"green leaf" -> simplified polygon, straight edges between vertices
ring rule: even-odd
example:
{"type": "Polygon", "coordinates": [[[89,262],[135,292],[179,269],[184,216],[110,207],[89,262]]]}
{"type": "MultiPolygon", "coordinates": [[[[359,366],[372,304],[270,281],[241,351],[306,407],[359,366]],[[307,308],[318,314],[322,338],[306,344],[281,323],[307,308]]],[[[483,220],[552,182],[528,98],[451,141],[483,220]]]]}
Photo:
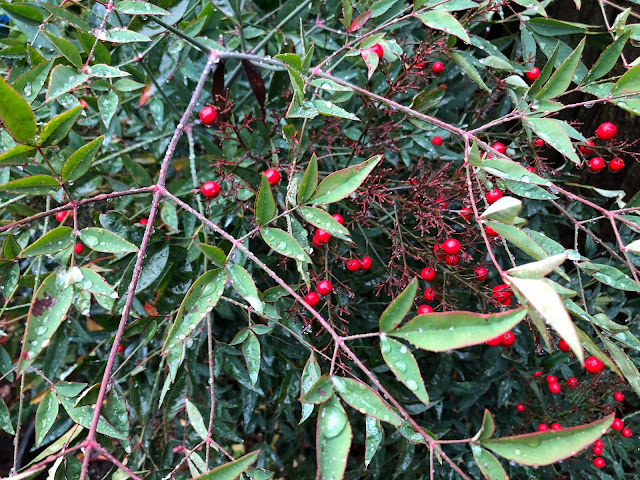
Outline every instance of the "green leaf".
{"type": "Polygon", "coordinates": [[[574,352],[580,364],[584,364],[584,356],[580,341],[574,324],[566,310],[561,298],[550,285],[539,279],[527,279],[510,277],[505,274],[504,280],[515,288],[520,294],[520,298],[524,298],[529,304],[547,323],[553,327],[560,336],[564,339],[574,352]]]}
{"type": "Polygon", "coordinates": [[[495,422],[491,413],[488,409],[485,409],[483,416],[482,424],[480,429],[473,438],[473,442],[474,441],[491,438],[495,432],[495,422]]]}
{"type": "Polygon", "coordinates": [[[534,82],[531,86],[528,94],[529,98],[534,98],[538,94],[540,90],[545,84],[550,77],[552,73],[555,66],[556,59],[560,49],[560,42],[557,42],[556,46],[551,54],[542,70],[541,69],[540,76],[534,82]]]}
{"type": "Polygon", "coordinates": [[[466,31],[454,16],[447,12],[436,10],[432,10],[425,13],[416,15],[418,19],[424,23],[428,27],[434,29],[443,31],[448,34],[457,36],[465,42],[470,44],[470,39],[466,31]]]}
{"type": "Polygon", "coordinates": [[[108,129],[114,116],[117,110],[118,105],[119,101],[118,96],[113,90],[109,90],[106,94],[101,95],[98,99],[98,106],[101,117],[104,124],[108,129]]]}
{"type": "Polygon", "coordinates": [[[471,444],[471,447],[473,455],[477,465],[486,480],[509,480],[509,478],[498,460],[488,451],[476,445],[471,444]]]}
{"type": "Polygon", "coordinates": [[[635,253],[640,253],[640,240],[635,240],[625,246],[625,250],[635,253]]]}
{"type": "Polygon", "coordinates": [[[46,31],[43,31],[48,40],[54,45],[55,49],[59,51],[68,61],[76,67],[79,68],[82,66],[82,59],[80,55],[77,50],[71,42],[63,38],[58,37],[46,31]]]}
{"type": "Polygon", "coordinates": [[[505,273],[512,277],[526,279],[540,279],[546,276],[565,262],[568,254],[564,253],[549,257],[539,261],[529,263],[509,269],[505,273]]]}
{"type": "Polygon", "coordinates": [[[311,263],[311,259],[309,257],[297,241],[288,233],[282,230],[275,228],[264,227],[260,231],[260,233],[265,242],[275,251],[280,254],[301,261],[311,263]]]}
{"type": "Polygon", "coordinates": [[[243,343],[242,350],[249,375],[252,385],[255,385],[258,379],[260,367],[261,350],[259,341],[256,335],[251,331],[249,331],[248,337],[243,343]]]}
{"type": "Polygon", "coordinates": [[[8,182],[4,184],[0,185],[0,191],[22,194],[35,195],[43,195],[54,194],[60,189],[60,185],[58,181],[52,177],[47,175],[33,175],[8,182]]]}
{"type": "Polygon", "coordinates": [[[39,144],[44,147],[52,146],[57,144],[64,139],[72,128],[79,116],[83,111],[82,106],[77,106],[72,109],[62,113],[51,120],[44,126],[39,138],[39,144]]]}
{"type": "Polygon", "coordinates": [[[318,184],[318,171],[317,158],[314,152],[311,158],[301,182],[298,190],[297,199],[298,204],[304,204],[312,196],[316,189],[318,184]]]}
{"type": "Polygon", "coordinates": [[[218,247],[200,243],[196,244],[200,250],[218,267],[224,268],[226,261],[226,255],[223,250],[218,247]]]}
{"type": "Polygon", "coordinates": [[[482,160],[482,165],[487,172],[495,176],[508,180],[512,180],[527,184],[550,185],[549,181],[527,170],[521,165],[509,159],[503,158],[488,158],[488,156],[482,160]]]}
{"type": "Polygon", "coordinates": [[[236,460],[229,462],[210,471],[193,480],[235,480],[243,473],[257,460],[260,450],[257,450],[246,455],[236,460]]]}
{"type": "Polygon", "coordinates": [[[33,362],[37,356],[50,342],[57,329],[65,319],[73,297],[73,287],[67,284],[68,276],[66,272],[62,271],[57,273],[49,275],[42,283],[33,297],[29,310],[25,335],[18,368],[18,374],[23,374],[33,362]]]}
{"type": "Polygon", "coordinates": [[[324,178],[313,195],[307,203],[314,203],[318,204],[325,203],[333,203],[341,200],[345,198],[355,191],[364,181],[381,160],[382,155],[377,155],[364,162],[335,172],[324,178]]]}
{"type": "Polygon", "coordinates": [[[334,392],[331,381],[327,375],[322,375],[317,380],[300,398],[300,401],[304,404],[321,404],[327,402],[332,397],[334,392]]]}
{"type": "Polygon", "coordinates": [[[166,10],[155,5],[149,2],[130,0],[124,0],[117,3],[114,10],[127,15],[171,15],[171,13],[166,10]]]}
{"type": "MultiPolygon", "coordinates": [[[[21,249],[20,245],[18,244],[13,235],[9,234],[6,237],[2,247],[2,251],[6,259],[13,260],[19,256],[21,249]]],[[[7,290],[5,287],[5,293],[7,290]]],[[[2,355],[0,352],[0,358],[2,355]]]]}
{"type": "Polygon", "coordinates": [[[186,410],[189,420],[189,422],[199,436],[205,441],[208,437],[208,430],[205,424],[202,416],[199,410],[189,399],[185,399],[186,410]]]}
{"type": "Polygon", "coordinates": [[[512,224],[522,208],[522,202],[515,198],[506,196],[501,198],[496,202],[489,206],[480,216],[481,219],[495,220],[503,223],[512,224]]]}
{"type": "Polygon", "coordinates": [[[590,275],[600,282],[620,290],[639,292],[640,288],[633,279],[614,267],[607,265],[591,263],[592,262],[580,262],[577,265],[581,270],[590,275]]]}
{"type": "Polygon", "coordinates": [[[582,426],[566,428],[560,430],[535,433],[492,439],[487,439],[479,442],[480,445],[507,459],[522,465],[540,466],[551,464],[570,457],[590,445],[607,431],[615,417],[614,413],[602,419],[582,426]]]}
{"type": "Polygon", "coordinates": [[[44,19],[41,11],[24,3],[14,2],[16,3],[1,3],[0,6],[5,12],[15,20],[33,26],[40,26],[44,19]]]}
{"type": "Polygon", "coordinates": [[[271,187],[264,173],[261,177],[261,184],[256,198],[255,209],[255,216],[257,224],[260,226],[267,224],[274,216],[276,212],[276,206],[271,189],[271,187]]]}
{"type": "Polygon", "coordinates": [[[125,253],[136,252],[138,251],[138,247],[108,230],[94,227],[82,229],[79,233],[81,239],[86,246],[98,252],[115,253],[125,253]]]}
{"type": "Polygon", "coordinates": [[[73,228],[64,226],[60,226],[48,232],[26,248],[20,253],[20,257],[24,258],[42,255],[46,255],[56,253],[71,247],[74,243],[74,239],[72,235],[73,228]]]}
{"type": "Polygon", "coordinates": [[[351,242],[350,233],[344,226],[339,223],[329,214],[324,210],[312,207],[304,207],[299,207],[298,211],[303,218],[313,225],[330,234],[346,241],[351,242]]]}
{"type": "Polygon", "coordinates": [[[28,143],[33,140],[36,134],[36,122],[34,114],[26,100],[7,83],[4,78],[0,77],[0,97],[2,100],[0,103],[0,123],[15,140],[20,143],[28,143]]]}
{"type": "Polygon", "coordinates": [[[517,247],[525,253],[538,260],[548,257],[547,252],[525,232],[519,228],[514,226],[495,222],[488,222],[488,225],[493,229],[501,236],[517,247]]]}
{"type": "Polygon", "coordinates": [[[7,407],[2,397],[0,397],[0,428],[11,435],[15,435],[15,431],[11,421],[10,415],[7,407]]]}
{"type": "Polygon", "coordinates": [[[57,98],[61,95],[75,89],[86,82],[90,77],[84,73],[80,73],[75,69],[62,65],[58,65],[53,70],[50,77],[48,89],[46,95],[46,101],[49,102],[57,98]]]}
{"type": "Polygon", "coordinates": [[[37,409],[35,421],[36,441],[36,446],[40,446],[46,435],[54,423],[57,417],[59,409],[58,400],[54,390],[49,390],[45,396],[42,399],[37,409]]]}
{"type": "Polygon", "coordinates": [[[32,103],[39,94],[47,79],[50,71],[54,63],[53,59],[45,62],[38,64],[32,69],[14,81],[12,87],[23,96],[23,97],[28,103],[32,103]]]}
{"type": "Polygon", "coordinates": [[[602,77],[611,71],[619,59],[624,48],[632,33],[632,31],[628,31],[613,42],[605,49],[591,69],[582,81],[582,84],[588,84],[602,77]]]}
{"type": "Polygon", "coordinates": [[[358,117],[355,115],[336,105],[332,101],[318,100],[312,100],[311,103],[318,113],[327,116],[342,118],[359,121],[358,117]]]}
{"type": "Polygon", "coordinates": [[[336,376],[332,376],[331,381],[335,390],[339,393],[343,400],[353,408],[364,414],[392,424],[399,427],[403,421],[387,402],[376,392],[370,387],[360,380],[349,378],[336,376]]]}
{"type": "MultiPolygon", "coordinates": [[[[302,373],[300,384],[300,397],[302,397],[311,390],[320,377],[321,373],[319,365],[313,351],[312,351],[306,363],[302,373]]],[[[314,409],[313,403],[302,403],[302,410],[300,424],[301,424],[310,416],[314,409]]]]}
{"type": "Polygon", "coordinates": [[[382,314],[379,320],[379,326],[381,332],[392,330],[402,323],[402,321],[412,307],[417,290],[418,282],[415,277],[412,281],[403,291],[385,310],[382,314]]]}
{"type": "Polygon", "coordinates": [[[53,5],[48,4],[43,2],[38,5],[40,5],[47,10],[52,14],[70,24],[86,32],[90,32],[91,28],[86,21],[79,16],[71,12],[70,10],[53,5]]]}
{"type": "Polygon", "coordinates": [[[115,27],[107,30],[98,30],[95,34],[97,39],[105,42],[118,43],[127,43],[148,42],[152,41],[148,36],[131,30],[119,27],[115,27]]]}
{"type": "MultiPolygon", "coordinates": [[[[125,77],[131,74],[118,68],[114,67],[104,64],[97,64],[89,67],[88,72],[87,72],[91,77],[104,78],[114,78],[125,77]]],[[[137,85],[144,86],[126,78],[121,85],[127,85],[128,83],[132,83],[137,85]]],[[[117,89],[117,82],[116,87],[117,89]]]]}
{"type": "Polygon", "coordinates": [[[171,203],[165,202],[161,209],[161,217],[162,221],[174,231],[178,231],[178,218],[175,206],[171,203]]]}
{"type": "Polygon", "coordinates": [[[368,415],[365,420],[366,435],[365,446],[365,458],[364,460],[365,468],[367,468],[376,452],[382,440],[383,435],[383,431],[380,425],[380,421],[368,415]]]}
{"type": "Polygon", "coordinates": [[[88,268],[80,268],[82,275],[82,279],[75,282],[75,286],[92,294],[98,298],[98,296],[107,297],[111,299],[119,298],[113,287],[98,273],[88,268]]]}
{"type": "Polygon", "coordinates": [[[586,36],[571,54],[567,57],[537,94],[535,98],[538,100],[545,100],[557,97],[566,91],[570,85],[579,63],[581,54],[584,48],[586,36]]]}
{"type": "Polygon", "coordinates": [[[381,335],[380,340],[382,356],[390,369],[400,381],[426,405],[430,402],[419,367],[413,355],[405,345],[395,340],[384,335],[381,335]]]}
{"type": "Polygon", "coordinates": [[[454,62],[472,81],[478,85],[481,89],[490,94],[493,91],[486,85],[477,69],[458,52],[455,51],[451,53],[451,57],[454,62]]]}
{"type": "Polygon", "coordinates": [[[417,347],[426,350],[437,352],[441,352],[484,343],[509,331],[525,317],[527,312],[523,307],[501,313],[487,314],[454,311],[450,312],[424,314],[415,317],[400,328],[390,331],[388,335],[405,339],[417,347]]]}
{"type": "MultiPolygon", "coordinates": [[[[127,155],[122,155],[121,158],[125,167],[130,174],[133,181],[137,183],[142,186],[150,186],[153,182],[151,177],[145,168],[133,160],[127,155]]],[[[177,216],[176,219],[176,228],[173,230],[177,230],[177,216]]]]}
{"type": "Polygon", "coordinates": [[[613,359],[626,379],[637,395],[640,395],[640,373],[633,362],[620,347],[608,339],[601,335],[604,344],[613,359]]]}
{"type": "Polygon", "coordinates": [[[611,96],[616,96],[632,94],[636,94],[640,92],[640,65],[636,65],[630,69],[621,77],[618,80],[611,91],[611,96]]]}
{"type": "Polygon", "coordinates": [[[61,174],[63,182],[75,181],[82,177],[90,168],[96,155],[100,149],[105,138],[104,135],[94,139],[89,143],[81,147],[72,154],[64,164],[61,171],[61,174]]]}
{"type": "Polygon", "coordinates": [[[293,67],[296,71],[301,72],[302,70],[302,60],[300,56],[294,53],[285,53],[279,54],[274,56],[274,58],[281,61],[287,65],[293,67]]]}
{"type": "Polygon", "coordinates": [[[227,274],[232,286],[240,296],[246,300],[259,315],[263,315],[264,311],[264,305],[260,299],[258,293],[258,291],[250,274],[242,266],[235,264],[227,265],[227,274]]]}
{"type": "Polygon", "coordinates": [[[580,160],[568,135],[564,127],[562,121],[548,118],[534,118],[528,117],[524,120],[526,125],[530,128],[544,141],[563,155],[575,163],[580,165],[580,160]]]}
{"type": "Polygon", "coordinates": [[[196,280],[187,292],[179,308],[174,321],[166,337],[163,348],[163,352],[168,352],[175,345],[183,342],[204,318],[207,314],[213,310],[221,297],[224,290],[226,279],[224,270],[220,269],[214,269],[205,273],[196,280]]]}
{"type": "Polygon", "coordinates": [[[380,59],[377,54],[373,51],[370,48],[360,50],[360,53],[364,61],[367,68],[367,77],[369,81],[379,66],[380,59]]]}
{"type": "Polygon", "coordinates": [[[30,159],[34,157],[36,152],[35,148],[30,146],[24,145],[18,145],[0,154],[0,166],[7,166],[22,165],[26,163],[30,159]]]}
{"type": "Polygon", "coordinates": [[[335,396],[325,404],[321,406],[318,416],[316,445],[317,465],[317,480],[342,480],[345,471],[352,438],[352,430],[345,411],[335,396]]]}

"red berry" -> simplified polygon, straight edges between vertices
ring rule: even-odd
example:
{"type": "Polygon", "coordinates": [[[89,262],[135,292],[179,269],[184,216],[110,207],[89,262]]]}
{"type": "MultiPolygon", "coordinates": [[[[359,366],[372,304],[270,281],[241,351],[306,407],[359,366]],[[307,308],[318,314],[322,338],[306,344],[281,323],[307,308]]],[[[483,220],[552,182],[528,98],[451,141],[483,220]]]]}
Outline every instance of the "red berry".
{"type": "Polygon", "coordinates": [[[143,218],[139,220],[139,224],[145,226],[148,224],[148,219],[144,218],[143,218]]]}
{"type": "Polygon", "coordinates": [[[361,266],[363,270],[367,270],[371,267],[372,263],[372,259],[368,256],[366,256],[362,258],[361,262],[361,266]]]}
{"type": "Polygon", "coordinates": [[[435,146],[440,146],[443,144],[443,140],[442,137],[438,136],[435,136],[432,140],[432,144],[435,146]]]}
{"type": "Polygon", "coordinates": [[[433,248],[434,252],[434,253],[439,259],[443,259],[445,256],[446,255],[442,248],[442,244],[435,244],[433,248]]]}
{"type": "Polygon", "coordinates": [[[551,425],[551,429],[554,430],[561,430],[562,427],[561,426],[559,423],[554,423],[551,425]]]}
{"type": "Polygon", "coordinates": [[[220,193],[221,189],[220,185],[216,182],[212,181],[208,181],[203,184],[201,190],[203,195],[208,198],[216,198],[220,193]]]}
{"type": "Polygon", "coordinates": [[[61,212],[57,212],[55,216],[56,218],[59,222],[63,222],[66,218],[69,212],[67,211],[59,211],[61,212]]]}
{"type": "Polygon", "coordinates": [[[567,380],[568,387],[574,388],[577,387],[578,383],[577,379],[573,377],[572,377],[567,380]]]}
{"type": "Polygon", "coordinates": [[[533,373],[533,375],[535,378],[539,378],[542,374],[542,371],[537,371],[533,373]]]}
{"type": "Polygon", "coordinates": [[[427,288],[424,293],[424,297],[427,301],[431,301],[434,299],[435,295],[435,293],[433,289],[431,288],[427,288]]]}
{"type": "Polygon", "coordinates": [[[122,344],[120,344],[117,349],[117,353],[120,354],[124,352],[124,348],[122,344]]]}
{"type": "Polygon", "coordinates": [[[530,166],[526,168],[526,170],[532,173],[535,173],[535,168],[532,166],[530,166]]]}
{"type": "Polygon", "coordinates": [[[79,255],[83,253],[84,249],[84,248],[83,244],[78,242],[74,245],[74,249],[75,253],[79,255]]]}
{"type": "Polygon", "coordinates": [[[604,363],[594,356],[589,356],[585,361],[585,368],[589,373],[594,374],[598,374],[604,371],[605,366],[604,363]]]}
{"type": "Polygon", "coordinates": [[[565,352],[570,352],[571,349],[570,348],[566,341],[562,339],[560,339],[558,343],[558,347],[560,351],[565,352]]]}
{"type": "Polygon", "coordinates": [[[352,272],[356,272],[362,268],[362,265],[360,261],[356,259],[350,259],[347,263],[346,265],[348,270],[352,272]]]}
{"type": "Polygon", "coordinates": [[[268,181],[269,185],[273,187],[279,183],[281,177],[279,172],[272,168],[268,168],[264,173],[268,181]]]}
{"type": "Polygon", "coordinates": [[[200,119],[204,125],[209,126],[213,125],[215,123],[217,116],[217,112],[212,106],[206,106],[200,111],[199,115],[200,119]]]}
{"type": "Polygon", "coordinates": [[[461,216],[466,220],[470,220],[473,216],[473,209],[470,207],[464,207],[461,211],[461,216]]]}
{"type": "Polygon", "coordinates": [[[435,278],[436,274],[435,270],[431,268],[427,267],[421,271],[421,276],[423,279],[427,281],[431,281],[435,278]]]}
{"type": "Polygon", "coordinates": [[[312,242],[313,240],[313,244],[317,247],[321,247],[322,245],[319,241],[317,237],[314,236],[312,242]]]}
{"type": "Polygon", "coordinates": [[[416,63],[415,66],[416,69],[420,69],[420,70],[425,68],[426,64],[426,62],[422,61],[420,61],[416,63]]]}
{"type": "Polygon", "coordinates": [[[435,62],[432,66],[432,72],[437,75],[443,72],[445,67],[444,68],[444,64],[440,62],[435,62]]]}
{"type": "Polygon", "coordinates": [[[615,418],[611,426],[612,429],[618,431],[622,430],[624,426],[624,422],[621,419],[615,418]]]}
{"type": "Polygon", "coordinates": [[[444,200],[445,199],[441,197],[436,199],[436,203],[438,204],[438,207],[446,209],[448,208],[448,202],[444,200]]]}
{"type": "Polygon", "coordinates": [[[600,440],[596,440],[594,443],[594,448],[603,448],[604,445],[602,441],[600,440]]]}
{"type": "Polygon", "coordinates": [[[601,140],[607,141],[613,139],[617,132],[617,127],[613,123],[609,122],[605,122],[598,127],[596,131],[596,136],[601,140]]]}
{"type": "Polygon", "coordinates": [[[486,193],[486,199],[489,204],[492,204],[499,200],[503,196],[502,192],[498,189],[494,189],[486,193]]]}
{"type": "Polygon", "coordinates": [[[580,152],[584,155],[589,155],[593,153],[593,149],[588,148],[588,146],[595,146],[594,142],[590,140],[586,141],[587,146],[581,145],[579,147],[580,152]]]}
{"type": "Polygon", "coordinates": [[[87,102],[83,99],[80,99],[79,102],[83,109],[84,110],[86,110],[88,106],[87,102]]]}
{"type": "Polygon", "coordinates": [[[561,390],[561,388],[559,384],[554,382],[555,383],[549,383],[548,386],[549,391],[553,394],[558,394],[561,390]]]}
{"type": "Polygon", "coordinates": [[[488,275],[488,270],[484,267],[477,267],[474,271],[474,276],[476,281],[481,282],[485,281],[487,279],[488,275]]]}
{"type": "Polygon", "coordinates": [[[593,448],[593,452],[592,452],[594,456],[598,456],[602,454],[603,450],[603,448],[602,447],[598,447],[594,446],[593,448]]]}
{"type": "Polygon", "coordinates": [[[538,425],[538,431],[540,432],[544,432],[548,431],[548,426],[545,424],[542,424],[538,425]]]}
{"type": "Polygon", "coordinates": [[[370,48],[371,51],[377,55],[380,60],[382,58],[384,53],[383,48],[379,43],[377,43],[371,47],[370,48]]]}
{"type": "Polygon", "coordinates": [[[506,148],[504,144],[500,142],[497,142],[492,145],[492,147],[493,149],[504,155],[506,151],[506,148]]]}
{"type": "Polygon", "coordinates": [[[511,298],[507,298],[503,300],[500,300],[499,303],[504,306],[510,306],[512,304],[512,300],[511,298]]]}
{"type": "Polygon", "coordinates": [[[489,226],[485,226],[485,230],[487,235],[490,237],[495,237],[499,236],[499,233],[494,230],[489,226]]]}
{"type": "Polygon", "coordinates": [[[516,410],[521,413],[525,411],[525,407],[521,404],[517,404],[516,406],[516,410]]]}
{"type": "Polygon", "coordinates": [[[596,173],[600,171],[606,167],[605,163],[603,159],[599,157],[593,157],[588,163],[588,168],[592,173],[596,173]]]}
{"type": "Polygon", "coordinates": [[[632,436],[632,433],[630,429],[626,428],[625,428],[621,431],[621,435],[626,438],[628,438],[632,436]]]}
{"type": "Polygon", "coordinates": [[[614,395],[613,394],[615,400],[619,402],[622,402],[624,398],[624,394],[618,391],[619,392],[615,392],[614,395]]]}
{"type": "Polygon", "coordinates": [[[557,383],[557,378],[553,375],[547,375],[546,378],[547,383],[557,383]]]}
{"type": "Polygon", "coordinates": [[[502,335],[487,341],[486,344],[493,347],[498,346],[502,344],[503,337],[502,335]]]}
{"type": "Polygon", "coordinates": [[[428,305],[421,305],[418,309],[418,314],[421,315],[431,313],[433,313],[433,308],[428,305]]]}
{"type": "Polygon", "coordinates": [[[623,169],[625,165],[624,160],[620,158],[613,158],[609,163],[608,167],[611,172],[617,172],[623,169]]]}
{"type": "Polygon", "coordinates": [[[445,258],[445,262],[447,265],[454,266],[458,264],[459,262],[459,257],[456,255],[447,255],[445,258]]]}
{"type": "Polygon", "coordinates": [[[537,140],[536,138],[534,142],[537,147],[543,147],[544,145],[544,141],[542,139],[538,138],[537,140]]]}
{"type": "Polygon", "coordinates": [[[450,255],[454,255],[458,253],[460,251],[461,247],[460,243],[458,240],[454,239],[447,239],[442,245],[442,250],[443,248],[444,252],[450,255]]]}
{"type": "Polygon", "coordinates": [[[498,301],[507,300],[512,294],[508,285],[504,284],[500,284],[492,287],[492,297],[498,301]]]}
{"type": "Polygon", "coordinates": [[[502,338],[501,342],[502,346],[508,347],[514,344],[516,339],[514,334],[511,332],[506,332],[502,337],[502,338]]]}
{"type": "Polygon", "coordinates": [[[320,296],[315,292],[310,292],[305,295],[305,300],[310,306],[314,307],[318,304],[320,300],[320,296]]]}
{"type": "Polygon", "coordinates": [[[322,281],[318,283],[317,288],[318,293],[323,296],[327,295],[332,292],[332,285],[330,281],[326,280],[322,280],[322,281]]]}
{"type": "Polygon", "coordinates": [[[603,468],[605,465],[605,460],[600,457],[598,457],[594,459],[593,463],[596,468],[603,468]]]}
{"type": "Polygon", "coordinates": [[[317,229],[314,236],[317,238],[320,243],[325,243],[329,242],[332,237],[332,235],[320,229],[317,229]]]}
{"type": "Polygon", "coordinates": [[[333,214],[332,217],[338,223],[341,225],[345,224],[344,223],[344,218],[339,214],[333,214]]]}
{"type": "Polygon", "coordinates": [[[537,67],[533,67],[525,74],[528,80],[532,82],[536,80],[540,75],[540,71],[537,67]]]}

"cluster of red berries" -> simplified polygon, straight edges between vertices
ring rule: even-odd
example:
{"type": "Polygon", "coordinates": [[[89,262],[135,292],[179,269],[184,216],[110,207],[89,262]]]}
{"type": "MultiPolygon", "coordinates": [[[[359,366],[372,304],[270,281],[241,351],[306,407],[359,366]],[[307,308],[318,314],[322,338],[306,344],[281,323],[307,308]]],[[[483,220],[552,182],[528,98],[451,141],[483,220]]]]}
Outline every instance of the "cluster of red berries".
{"type": "MultiPolygon", "coordinates": [[[[598,139],[605,141],[608,141],[614,138],[617,132],[617,127],[611,122],[602,123],[597,129],[595,133],[598,139]]],[[[602,170],[607,166],[606,162],[600,157],[592,157],[588,163],[588,169],[593,173],[597,173],[602,170]]],[[[625,164],[623,159],[617,157],[610,160],[608,166],[609,170],[614,173],[620,171],[624,168],[625,164]]],[[[580,151],[583,155],[591,155],[593,151],[592,147],[596,145],[592,140],[588,140],[585,145],[578,146],[580,151]]]]}
{"type": "MultiPolygon", "coordinates": [[[[201,192],[205,197],[210,199],[214,199],[220,194],[221,190],[221,186],[217,182],[213,181],[208,181],[203,184],[201,188],[201,192]]],[[[265,170],[264,174],[270,186],[272,187],[278,184],[281,178],[281,176],[277,169],[270,168],[265,170]]]]}
{"type": "MultiPolygon", "coordinates": [[[[459,257],[457,254],[461,251],[461,246],[459,241],[455,239],[446,239],[443,243],[434,245],[434,253],[438,259],[444,259],[446,264],[452,266],[456,266],[459,262],[459,257]]],[[[444,202],[445,205],[444,208],[447,208],[447,202],[444,202]]],[[[430,281],[430,280],[426,278],[422,275],[425,280],[430,281]]],[[[442,201],[442,199],[438,199],[435,201],[442,201]]]]}
{"type": "MultiPolygon", "coordinates": [[[[594,441],[592,453],[595,457],[593,463],[596,468],[603,468],[606,464],[603,458],[599,457],[603,452],[604,443],[600,440],[594,441]]],[[[625,438],[628,438],[632,436],[632,433],[630,429],[624,427],[624,421],[618,418],[615,418],[612,424],[611,428],[616,431],[620,431],[621,435],[625,438]]],[[[622,400],[625,396],[620,392],[615,392],[614,397],[619,396],[622,400]]]]}
{"type": "MultiPolygon", "coordinates": [[[[545,424],[542,424],[538,425],[538,431],[541,432],[545,432],[549,430],[549,426],[545,424]]],[[[555,431],[563,429],[559,423],[552,423],[550,427],[551,429],[555,431]]]]}
{"type": "Polygon", "coordinates": [[[513,332],[509,331],[504,334],[497,337],[486,342],[487,345],[492,346],[501,346],[508,347],[512,346],[515,342],[516,338],[513,332]]]}
{"type": "Polygon", "coordinates": [[[512,302],[511,297],[513,296],[513,292],[510,287],[506,284],[500,284],[492,287],[492,297],[501,304],[505,306],[509,306],[512,302]]]}

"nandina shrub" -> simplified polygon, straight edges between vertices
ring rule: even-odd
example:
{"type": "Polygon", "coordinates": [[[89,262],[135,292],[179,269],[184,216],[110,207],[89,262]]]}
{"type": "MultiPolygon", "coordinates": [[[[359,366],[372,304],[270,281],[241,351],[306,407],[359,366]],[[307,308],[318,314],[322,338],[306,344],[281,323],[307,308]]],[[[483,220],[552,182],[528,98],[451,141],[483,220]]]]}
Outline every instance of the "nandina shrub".
{"type": "Polygon", "coordinates": [[[3,3],[0,156],[1,254],[0,427],[4,432],[2,475],[45,478],[347,479],[352,478],[629,478],[637,472],[638,341],[640,227],[635,116],[640,113],[635,13],[604,1],[597,10],[580,2],[421,0],[411,5],[395,0],[370,1],[207,2],[165,0],[154,3],[124,0],[119,2],[3,3]]]}

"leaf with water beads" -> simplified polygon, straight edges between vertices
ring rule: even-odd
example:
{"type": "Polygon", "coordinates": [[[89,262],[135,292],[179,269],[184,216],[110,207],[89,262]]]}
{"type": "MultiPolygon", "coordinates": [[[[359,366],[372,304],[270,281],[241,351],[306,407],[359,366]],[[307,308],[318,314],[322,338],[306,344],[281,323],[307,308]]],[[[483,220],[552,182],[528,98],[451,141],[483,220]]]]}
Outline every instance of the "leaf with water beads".
{"type": "Polygon", "coordinates": [[[366,429],[365,452],[365,458],[364,460],[365,468],[368,467],[382,440],[383,434],[383,430],[378,419],[367,415],[365,422],[366,429]]]}
{"type": "Polygon", "coordinates": [[[382,356],[391,370],[402,383],[425,404],[429,404],[429,399],[419,367],[413,355],[406,346],[400,342],[382,335],[380,339],[382,356]]]}
{"type": "Polygon", "coordinates": [[[333,396],[330,401],[320,407],[320,411],[318,415],[316,444],[317,456],[317,480],[339,480],[343,478],[352,439],[352,430],[345,411],[337,398],[333,396]]]}
{"type": "Polygon", "coordinates": [[[59,252],[73,245],[72,228],[64,226],[60,226],[50,231],[41,237],[32,244],[27,247],[20,253],[20,257],[25,258],[34,256],[51,254],[59,252]]]}
{"type": "Polygon", "coordinates": [[[80,237],[86,246],[98,252],[113,253],[122,253],[137,252],[139,248],[121,237],[105,229],[95,227],[91,227],[80,230],[80,237]]]}
{"type": "MultiPolygon", "coordinates": [[[[312,350],[312,352],[303,370],[300,385],[300,397],[304,396],[310,390],[320,377],[320,368],[316,358],[312,350]]],[[[311,414],[314,409],[314,405],[309,403],[303,403],[301,417],[299,424],[303,423],[311,414]]]]}
{"type": "Polygon", "coordinates": [[[289,233],[277,228],[264,227],[260,231],[261,235],[264,240],[273,250],[282,255],[304,262],[310,263],[312,261],[298,242],[289,233]]]}
{"type": "Polygon", "coordinates": [[[258,291],[250,274],[242,267],[240,265],[232,264],[227,267],[227,274],[232,286],[241,297],[245,299],[258,314],[263,315],[264,311],[264,303],[259,299],[258,291]]]}
{"type": "Polygon", "coordinates": [[[313,225],[330,234],[346,241],[351,242],[350,234],[348,230],[334,219],[330,214],[318,208],[310,207],[301,207],[297,210],[303,218],[313,225]]]}
{"type": "Polygon", "coordinates": [[[364,414],[392,424],[398,426],[402,424],[402,420],[399,416],[381,396],[370,387],[359,380],[344,377],[332,376],[331,381],[335,389],[347,404],[364,414]]]}
{"type": "Polygon", "coordinates": [[[498,460],[488,451],[476,445],[471,444],[471,447],[473,455],[477,465],[484,477],[488,480],[509,480],[509,478],[498,460]]]}
{"type": "Polygon", "coordinates": [[[302,403],[313,404],[319,404],[324,403],[332,397],[334,392],[331,381],[327,375],[323,375],[301,396],[300,400],[302,403]]]}
{"type": "Polygon", "coordinates": [[[59,408],[57,396],[53,390],[49,390],[45,396],[42,399],[36,412],[35,424],[36,438],[36,446],[39,446],[42,442],[55,421],[58,414],[59,408]]]}
{"type": "Polygon", "coordinates": [[[418,283],[415,277],[412,281],[385,310],[382,314],[379,320],[379,327],[381,331],[388,331],[394,329],[400,324],[411,308],[416,294],[418,283]]]}
{"type": "Polygon", "coordinates": [[[260,450],[256,450],[236,460],[234,460],[223,465],[215,468],[207,473],[198,477],[193,480],[235,480],[253,464],[257,460],[260,450]]]}

